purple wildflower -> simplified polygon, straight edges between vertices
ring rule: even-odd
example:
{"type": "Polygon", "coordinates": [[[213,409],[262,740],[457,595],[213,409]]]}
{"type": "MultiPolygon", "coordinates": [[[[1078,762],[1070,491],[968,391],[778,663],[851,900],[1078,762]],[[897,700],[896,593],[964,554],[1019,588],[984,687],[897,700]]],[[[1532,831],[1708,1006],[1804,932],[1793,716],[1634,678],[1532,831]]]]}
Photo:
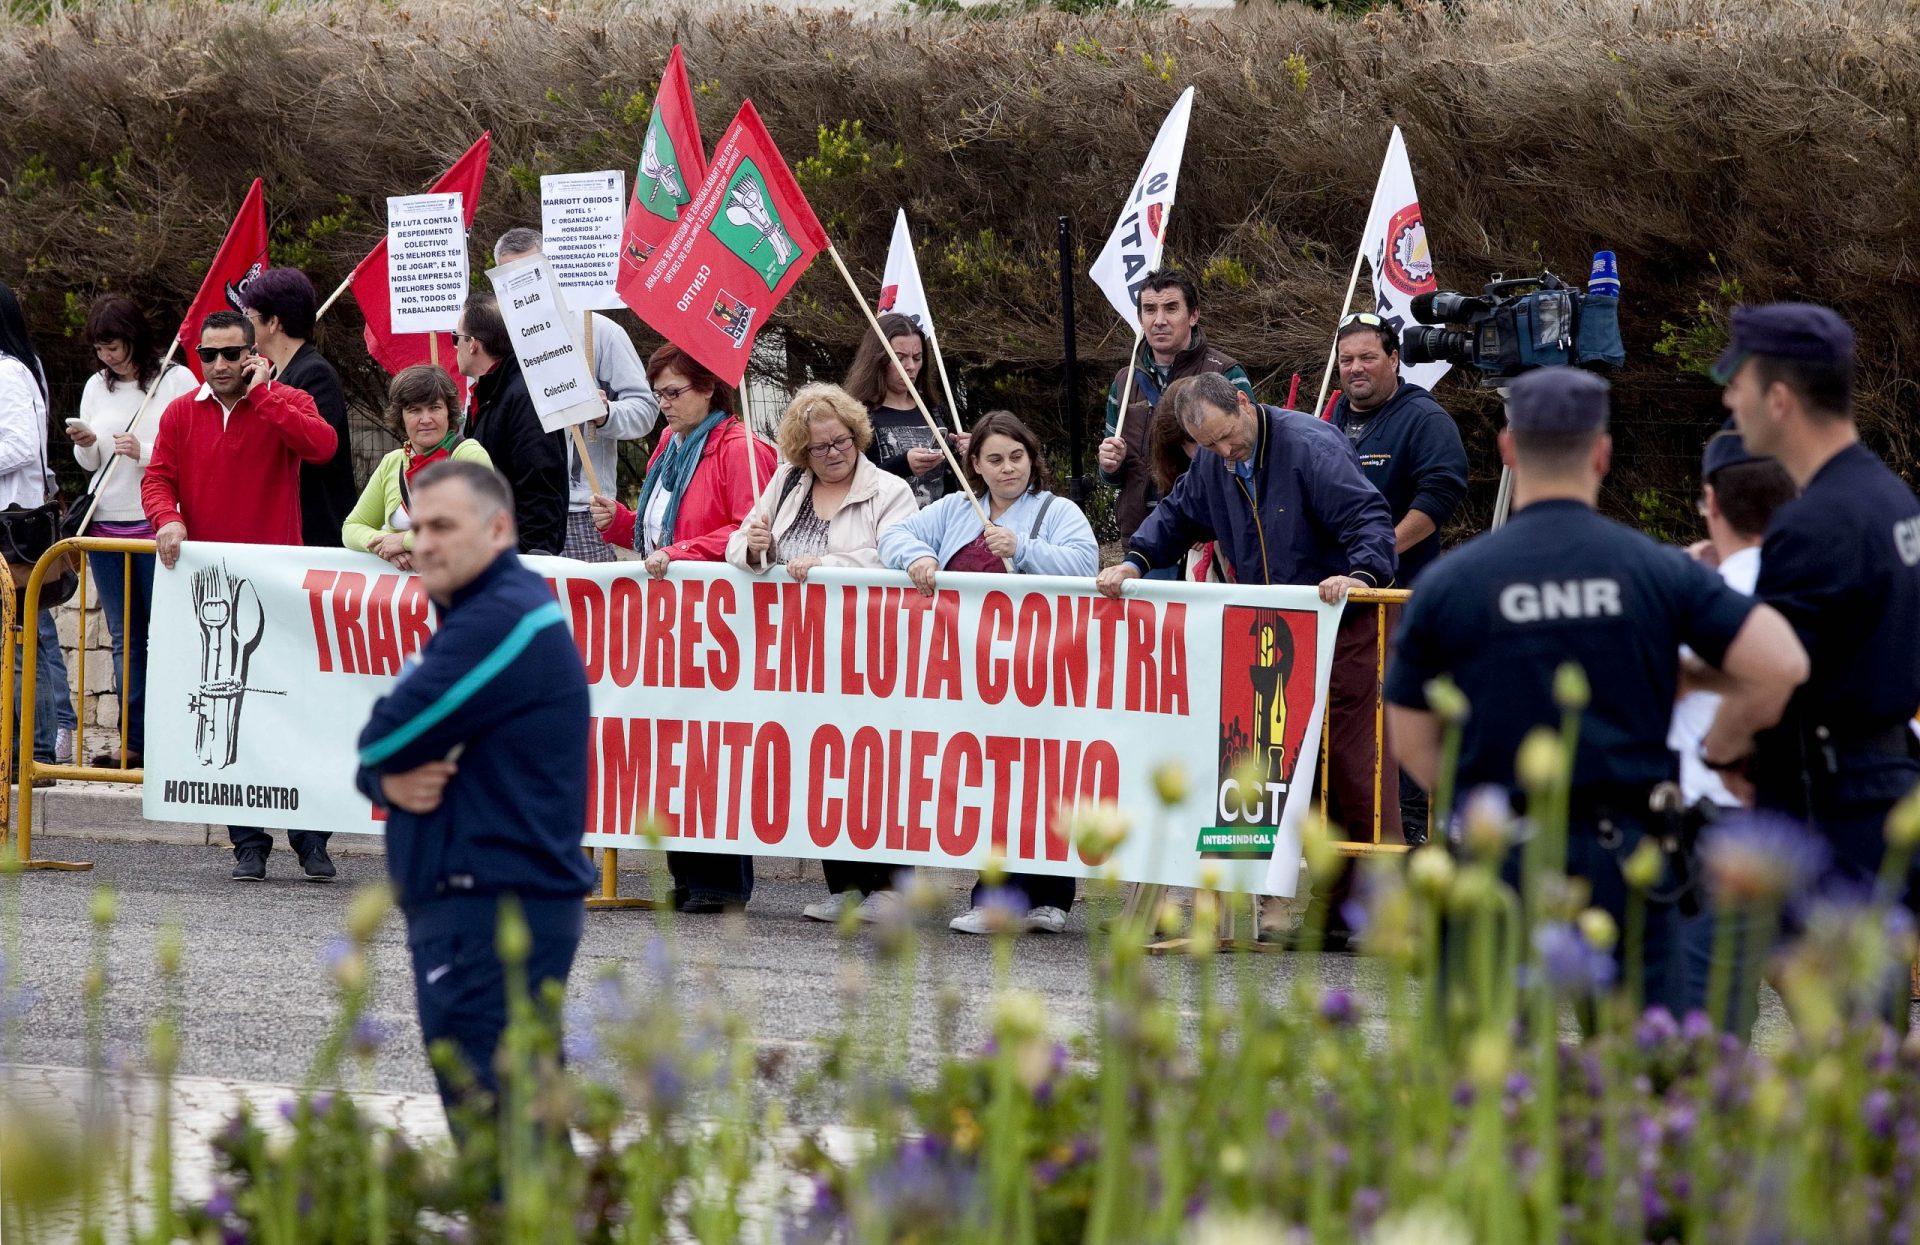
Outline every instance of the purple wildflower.
{"type": "Polygon", "coordinates": [[[1359,1015],[1359,1007],[1354,997],[1349,991],[1336,989],[1328,992],[1320,999],[1319,1010],[1321,1017],[1337,1027],[1349,1027],[1357,1022],[1359,1015]]]}
{"type": "Polygon", "coordinates": [[[1679,1036],[1679,1026],[1670,1011],[1664,1007],[1656,1005],[1645,1010],[1636,1028],[1636,1040],[1642,1050],[1651,1050],[1668,1043],[1679,1036]]]}
{"type": "Polygon", "coordinates": [[[389,1037],[389,1028],[383,1021],[371,1015],[363,1014],[355,1022],[349,1040],[351,1048],[356,1055],[365,1058],[372,1058],[389,1037]]]}
{"type": "Polygon", "coordinates": [[[1893,1136],[1895,1105],[1893,1095],[1885,1088],[1878,1088],[1868,1093],[1862,1103],[1862,1118],[1870,1133],[1878,1139],[1887,1140],[1893,1136]]]}
{"type": "Polygon", "coordinates": [[[235,1204],[230,1188],[224,1183],[216,1183],[204,1207],[205,1214],[216,1221],[234,1213],[235,1204]]]}
{"type": "Polygon", "coordinates": [[[1709,886],[1715,898],[1723,905],[1782,904],[1800,895],[1826,868],[1831,855],[1826,842],[1792,819],[1769,814],[1748,812],[1731,815],[1708,830],[1701,842],[1701,856],[1709,886]]]}
{"type": "Polygon", "coordinates": [[[1687,1043],[1699,1043],[1712,1038],[1716,1032],[1716,1028],[1711,1019],[1701,1009],[1692,1009],[1687,1012],[1681,1023],[1681,1036],[1687,1043]]]}
{"type": "Polygon", "coordinates": [[[1592,947],[1573,925],[1562,922],[1541,924],[1535,931],[1534,946],[1548,987],[1559,993],[1583,996],[1603,990],[1613,982],[1615,967],[1611,956],[1592,947]]]}

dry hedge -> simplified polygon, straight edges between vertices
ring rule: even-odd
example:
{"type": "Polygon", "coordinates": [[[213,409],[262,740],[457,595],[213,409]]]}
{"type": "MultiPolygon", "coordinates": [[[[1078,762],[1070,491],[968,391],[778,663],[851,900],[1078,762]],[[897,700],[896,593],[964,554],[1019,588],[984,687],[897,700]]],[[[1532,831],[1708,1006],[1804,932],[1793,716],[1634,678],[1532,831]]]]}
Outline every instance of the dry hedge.
{"type": "MultiPolygon", "coordinates": [[[[0,272],[21,290],[56,373],[71,382],[88,362],[71,333],[89,296],[113,288],[177,316],[249,179],[266,177],[278,263],[297,263],[329,290],[380,235],[384,196],[419,188],[488,127],[496,142],[476,240],[536,217],[539,173],[633,166],[652,86],[674,41],[684,43],[709,141],[751,95],[855,271],[875,286],[895,206],[908,209],[946,349],[977,400],[1016,401],[1046,422],[1059,420],[1056,217],[1074,219],[1083,274],[1166,108],[1189,81],[1200,89],[1168,254],[1202,278],[1209,329],[1277,398],[1294,370],[1313,388],[1390,125],[1404,126],[1443,286],[1473,290],[1492,273],[1552,269],[1576,278],[1594,248],[1618,252],[1627,292],[1622,314],[1632,360],[1618,382],[1620,461],[1609,504],[1652,527],[1685,530],[1694,454],[1718,412],[1716,391],[1685,366],[1710,349],[1731,299],[1807,298],[1837,304],[1861,326],[1863,404],[1874,439],[1905,469],[1912,461],[1906,360],[1920,345],[1909,229],[1920,219],[1920,61],[1912,4],[1893,0],[1610,0],[1430,5],[1418,1],[1356,21],[1291,4],[1150,14],[874,17],[776,8],[668,9],[606,2],[473,7],[448,3],[184,3],[88,5],[6,30],[0,53],[0,272]]],[[[863,330],[846,291],[823,263],[778,316],[798,365],[837,369],[863,330]]],[[[1076,286],[1087,411],[1128,343],[1084,274],[1076,286]]],[[[1492,404],[1464,381],[1442,388],[1476,446],[1475,519],[1490,503],[1492,404]]],[[[349,298],[322,326],[331,355],[356,360],[359,323],[349,298]]]]}

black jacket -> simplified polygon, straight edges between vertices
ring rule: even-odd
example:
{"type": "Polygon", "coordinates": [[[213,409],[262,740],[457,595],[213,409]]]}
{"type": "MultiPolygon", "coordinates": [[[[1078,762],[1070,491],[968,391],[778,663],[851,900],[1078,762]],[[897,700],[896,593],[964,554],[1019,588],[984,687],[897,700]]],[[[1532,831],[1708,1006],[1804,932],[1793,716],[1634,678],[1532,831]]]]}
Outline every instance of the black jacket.
{"type": "Polygon", "coordinates": [[[356,504],[360,491],[353,474],[351,438],[344,392],[336,370],[309,341],[301,345],[279,376],[280,382],[311,395],[319,413],[335,430],[338,443],[333,457],[324,463],[303,463],[300,470],[300,492],[303,544],[314,547],[339,547],[343,523],[356,504]]]}
{"type": "MultiPolygon", "coordinates": [[[[1370,421],[1355,446],[1363,473],[1386,499],[1395,525],[1414,509],[1430,516],[1438,530],[1445,526],[1464,497],[1467,485],[1468,460],[1456,424],[1425,388],[1402,379],[1392,398],[1368,417],[1370,421]]],[[[1405,588],[1440,551],[1439,530],[1399,555],[1398,584],[1405,588]]],[[[1354,415],[1344,394],[1332,410],[1331,422],[1344,432],[1354,415]]]]}
{"type": "Polygon", "coordinates": [[[468,434],[485,448],[495,468],[507,478],[513,492],[521,553],[559,554],[564,546],[569,498],[569,484],[566,433],[543,431],[517,358],[507,357],[473,385],[473,413],[468,423],[468,434]]]}

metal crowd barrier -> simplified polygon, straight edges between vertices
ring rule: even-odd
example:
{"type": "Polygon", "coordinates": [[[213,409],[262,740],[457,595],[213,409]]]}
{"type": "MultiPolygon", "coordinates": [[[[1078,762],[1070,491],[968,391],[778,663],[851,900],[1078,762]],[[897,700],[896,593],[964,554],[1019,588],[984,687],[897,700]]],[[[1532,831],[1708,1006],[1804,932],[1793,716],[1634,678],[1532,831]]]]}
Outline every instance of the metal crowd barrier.
{"type": "MultiPolygon", "coordinates": [[[[1391,764],[1385,745],[1384,680],[1390,638],[1389,609],[1411,600],[1411,589],[1372,589],[1352,591],[1347,598],[1351,606],[1374,605],[1377,615],[1376,676],[1372,707],[1374,723],[1373,776],[1373,821],[1364,838],[1356,836],[1356,827],[1342,827],[1349,837],[1339,844],[1340,850],[1346,854],[1400,853],[1408,850],[1407,843],[1387,841],[1385,829],[1389,813],[1398,824],[1398,808],[1383,809],[1382,799],[1386,766],[1391,764]]],[[[1322,724],[1320,778],[1321,811],[1326,808],[1328,799],[1332,706],[1330,689],[1327,708],[1322,724]]]]}

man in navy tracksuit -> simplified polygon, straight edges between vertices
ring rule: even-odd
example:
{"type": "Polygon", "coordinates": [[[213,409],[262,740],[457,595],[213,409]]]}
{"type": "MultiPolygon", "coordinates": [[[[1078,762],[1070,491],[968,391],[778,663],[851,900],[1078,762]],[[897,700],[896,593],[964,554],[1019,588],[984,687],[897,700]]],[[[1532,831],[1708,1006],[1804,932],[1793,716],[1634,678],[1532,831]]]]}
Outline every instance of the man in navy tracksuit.
{"type": "MultiPolygon", "coordinates": [[[[1164,397],[1199,448],[1190,467],[1133,535],[1126,560],[1102,572],[1096,584],[1103,593],[1117,597],[1126,581],[1175,562],[1195,543],[1212,540],[1239,583],[1313,585],[1326,603],[1343,601],[1350,590],[1393,586],[1396,567],[1394,531],[1386,501],[1362,473],[1349,438],[1332,426],[1302,413],[1254,404],[1223,377],[1205,373],[1176,382],[1164,397]]],[[[1377,810],[1397,809],[1396,771],[1386,766],[1377,806],[1373,783],[1377,754],[1372,707],[1378,692],[1378,616],[1374,607],[1348,610],[1339,627],[1330,682],[1329,816],[1356,837],[1371,839],[1377,810]]]]}
{"type": "MultiPolygon", "coordinates": [[[[505,972],[495,942],[502,899],[517,900],[532,938],[525,982],[536,1000],[546,980],[565,984],[584,926],[584,900],[594,880],[581,846],[586,812],[589,703],[584,670],[557,603],[543,579],[519,563],[511,489],[496,471],[473,464],[449,461],[426,469],[411,486],[415,568],[439,610],[438,630],[390,694],[378,702],[360,737],[358,787],[388,811],[387,863],[408,928],[423,1039],[428,1047],[445,1038],[458,1050],[478,1087],[498,1097],[494,1055],[508,1020],[505,972]]],[[[451,1117],[462,1094],[436,1068],[441,1095],[451,1117]]]]}

